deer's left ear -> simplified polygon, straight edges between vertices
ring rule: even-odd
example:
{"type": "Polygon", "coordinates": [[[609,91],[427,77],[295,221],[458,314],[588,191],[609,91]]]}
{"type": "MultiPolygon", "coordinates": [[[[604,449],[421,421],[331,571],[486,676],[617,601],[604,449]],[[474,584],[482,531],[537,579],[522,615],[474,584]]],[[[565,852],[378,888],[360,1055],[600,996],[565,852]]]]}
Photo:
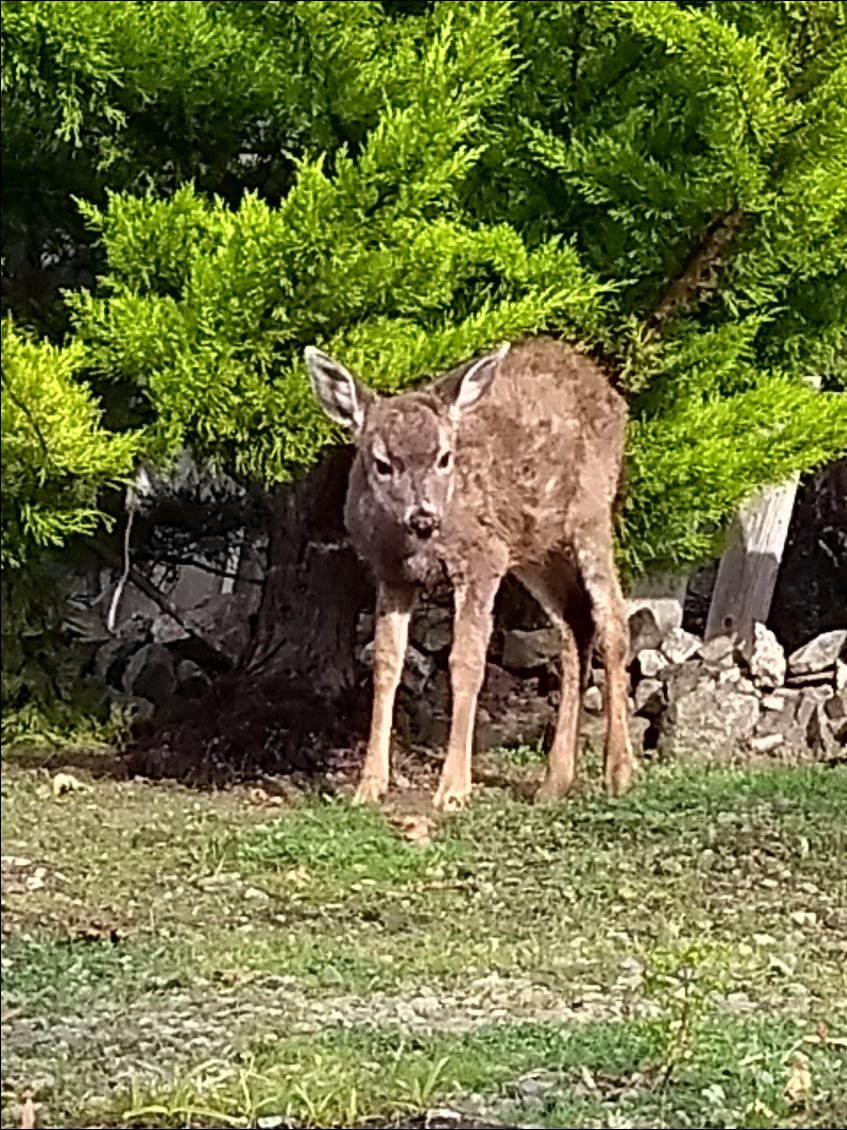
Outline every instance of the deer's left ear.
{"type": "Polygon", "coordinates": [[[310,346],[305,349],[304,354],[314,395],[328,416],[336,422],[357,434],[363,426],[367,406],[373,398],[373,394],[342,365],[316,348],[310,346]]]}
{"type": "Polygon", "coordinates": [[[457,418],[476,404],[491,386],[499,370],[501,363],[511,347],[506,343],[493,352],[475,360],[450,374],[439,383],[439,391],[448,404],[451,415],[457,418]]]}

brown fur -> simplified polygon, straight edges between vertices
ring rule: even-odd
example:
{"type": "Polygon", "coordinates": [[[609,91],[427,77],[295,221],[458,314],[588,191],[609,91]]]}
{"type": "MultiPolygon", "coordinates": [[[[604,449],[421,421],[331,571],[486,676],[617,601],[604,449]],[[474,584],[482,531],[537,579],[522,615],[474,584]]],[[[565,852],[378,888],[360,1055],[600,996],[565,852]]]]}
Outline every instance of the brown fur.
{"type": "Polygon", "coordinates": [[[394,699],[406,649],[409,619],[417,590],[445,574],[453,584],[456,600],[454,640],[450,658],[453,714],[447,757],[434,804],[449,809],[464,802],[471,789],[471,739],[497,590],[504,575],[512,571],[538,600],[562,634],[562,689],[558,723],[539,797],[552,800],[568,792],[574,777],[580,699],[592,637],[599,636],[606,668],[608,725],[605,755],[606,786],[613,794],[626,790],[633,770],[627,724],[626,619],[612,554],[613,511],[621,477],[626,416],[624,403],[595,362],[565,345],[545,338],[514,344],[504,358],[491,358],[475,371],[494,373],[477,403],[455,407],[476,365],[470,361],[427,388],[382,401],[353,381],[361,411],[356,429],[358,450],[351,473],[345,517],[355,548],[371,567],[378,587],[372,728],[358,796],[376,800],[388,785],[388,750],[394,699]],[[434,529],[419,537],[414,526],[423,508],[434,529]]]}

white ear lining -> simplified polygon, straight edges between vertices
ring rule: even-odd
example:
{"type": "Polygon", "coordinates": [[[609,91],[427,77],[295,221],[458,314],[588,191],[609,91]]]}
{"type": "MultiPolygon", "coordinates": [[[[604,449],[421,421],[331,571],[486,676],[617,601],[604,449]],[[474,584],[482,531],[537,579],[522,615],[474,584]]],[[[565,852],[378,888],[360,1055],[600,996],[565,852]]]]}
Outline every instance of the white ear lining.
{"type": "Polygon", "coordinates": [[[364,420],[364,407],[359,396],[356,381],[345,367],[313,346],[309,346],[303,351],[314,395],[329,417],[346,428],[357,431],[362,427],[364,420]]]}
{"type": "Polygon", "coordinates": [[[459,415],[464,410],[472,406],[481,397],[496,374],[497,369],[510,348],[509,343],[504,343],[494,352],[486,355],[475,362],[462,377],[455,402],[451,410],[452,414],[459,415]],[[487,371],[493,367],[493,372],[486,377],[487,371]]]}

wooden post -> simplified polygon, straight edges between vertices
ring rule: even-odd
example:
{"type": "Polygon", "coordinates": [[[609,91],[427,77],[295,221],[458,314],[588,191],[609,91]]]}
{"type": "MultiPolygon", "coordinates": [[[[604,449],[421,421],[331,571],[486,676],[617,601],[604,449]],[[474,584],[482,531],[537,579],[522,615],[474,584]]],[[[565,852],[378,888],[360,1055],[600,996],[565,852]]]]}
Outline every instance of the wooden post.
{"type": "Polygon", "coordinates": [[[731,529],[729,544],[720,562],[708,615],[705,636],[707,640],[723,634],[736,635],[741,641],[751,638],[754,621],[765,622],[769,614],[793,509],[799,476],[794,476],[787,483],[760,491],[741,507],[731,529]]]}
{"type": "MultiPolygon", "coordinates": [[[[751,639],[754,622],[767,622],[793,510],[799,478],[796,474],[781,485],[765,488],[757,493],[740,508],[731,528],[729,544],[720,562],[707,620],[705,640],[724,634],[734,634],[742,641],[751,639]]],[[[820,388],[820,378],[812,377],[807,382],[814,388],[820,388]]]]}

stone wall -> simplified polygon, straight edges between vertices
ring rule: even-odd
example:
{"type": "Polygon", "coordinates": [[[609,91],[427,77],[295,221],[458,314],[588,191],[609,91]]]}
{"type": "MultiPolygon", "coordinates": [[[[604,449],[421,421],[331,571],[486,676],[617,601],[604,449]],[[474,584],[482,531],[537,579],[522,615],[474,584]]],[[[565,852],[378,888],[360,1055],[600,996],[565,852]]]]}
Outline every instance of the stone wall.
{"type": "MultiPolygon", "coordinates": [[[[66,629],[79,643],[80,665],[87,682],[100,688],[104,701],[130,706],[140,721],[154,720],[202,700],[222,673],[238,668],[250,645],[265,576],[266,532],[247,515],[246,500],[232,484],[207,484],[189,462],[163,487],[137,520],[132,574],[120,600],[115,632],[106,623],[123,562],[96,558],[67,580],[66,629]],[[168,522],[179,536],[170,539],[162,533],[168,522]],[[210,518],[217,506],[223,516],[217,525],[210,518]]],[[[689,583],[684,624],[643,607],[631,616],[633,732],[639,745],[670,755],[698,752],[721,758],[733,753],[784,758],[845,756],[845,654],[847,581],[839,597],[830,575],[818,570],[804,582],[810,594],[829,593],[829,610],[799,609],[802,586],[791,555],[802,542],[808,559],[810,539],[792,524],[793,538],[786,561],[793,598],[781,579],[771,626],[757,625],[752,643],[746,649],[725,636],[702,643],[711,574],[703,570],[689,583]],[[790,628],[770,629],[786,620],[786,609],[795,611],[790,628]],[[803,634],[803,622],[824,627],[803,634]]],[[[557,637],[539,608],[516,581],[507,578],[497,602],[496,623],[478,715],[478,745],[535,744],[548,736],[555,718],[559,688],[557,637]]],[[[407,742],[433,748],[444,744],[449,722],[448,656],[452,632],[451,594],[440,593],[423,601],[415,617],[398,705],[398,729],[407,742]]],[[[817,495],[805,484],[798,508],[808,519],[811,506],[818,516],[815,537],[824,544],[833,573],[847,569],[847,525],[837,524],[847,498],[835,489],[847,473],[845,460],[819,478],[817,495]]],[[[595,659],[584,699],[584,733],[601,736],[604,672],[595,659]]],[[[361,608],[357,646],[359,699],[365,708],[370,693],[371,609],[361,608]]]]}
{"type": "MultiPolygon", "coordinates": [[[[744,647],[728,636],[704,642],[700,636],[677,627],[663,630],[650,610],[640,609],[630,617],[632,702],[632,730],[636,746],[670,756],[701,755],[719,759],[742,754],[791,760],[844,758],[847,739],[847,629],[826,632],[787,655],[773,633],[764,625],[756,624],[752,643],[744,647]]],[[[557,632],[549,627],[499,628],[494,634],[480,704],[476,738],[479,748],[538,743],[554,724],[559,691],[557,632]]],[[[444,744],[450,722],[448,662],[452,614],[445,604],[430,600],[415,614],[399,699],[399,726],[410,743],[428,746],[444,744]]],[[[601,737],[604,700],[604,672],[595,658],[583,700],[583,736],[601,737]]],[[[364,668],[371,664],[373,618],[368,612],[360,618],[360,657],[364,668]]]]}

